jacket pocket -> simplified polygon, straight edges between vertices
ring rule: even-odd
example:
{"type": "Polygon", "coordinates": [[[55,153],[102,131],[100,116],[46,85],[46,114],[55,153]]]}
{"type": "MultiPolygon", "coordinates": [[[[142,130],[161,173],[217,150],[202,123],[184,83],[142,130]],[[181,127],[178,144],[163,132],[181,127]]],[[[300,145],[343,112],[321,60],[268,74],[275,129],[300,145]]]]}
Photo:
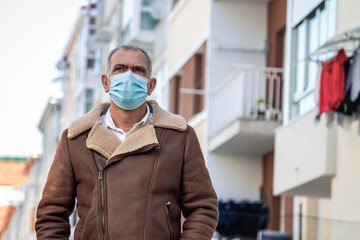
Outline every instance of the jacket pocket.
{"type": "Polygon", "coordinates": [[[164,206],[167,222],[170,235],[170,239],[173,240],[174,240],[173,230],[172,227],[170,217],[171,212],[170,209],[171,209],[170,206],[171,202],[170,201],[165,203],[164,202],[164,206]]]}

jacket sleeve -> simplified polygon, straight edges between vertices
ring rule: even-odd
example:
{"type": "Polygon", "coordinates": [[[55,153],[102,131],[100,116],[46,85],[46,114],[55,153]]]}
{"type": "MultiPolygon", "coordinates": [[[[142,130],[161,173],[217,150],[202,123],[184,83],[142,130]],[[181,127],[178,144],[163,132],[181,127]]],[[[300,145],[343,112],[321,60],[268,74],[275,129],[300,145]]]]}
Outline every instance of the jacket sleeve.
{"type": "Polygon", "coordinates": [[[182,178],[182,209],[185,220],[183,226],[183,231],[180,238],[182,240],[188,239],[197,240],[209,240],[212,238],[218,219],[218,205],[217,196],[213,188],[207,168],[206,168],[204,159],[195,131],[189,126],[185,148],[182,178]]]}
{"type": "Polygon", "coordinates": [[[72,165],[71,164],[68,151],[67,130],[65,130],[62,135],[51,167],[47,179],[43,192],[42,198],[39,203],[37,210],[37,219],[35,225],[37,239],[68,239],[70,235],[70,230],[69,217],[74,209],[76,193],[76,181],[72,165]]]}

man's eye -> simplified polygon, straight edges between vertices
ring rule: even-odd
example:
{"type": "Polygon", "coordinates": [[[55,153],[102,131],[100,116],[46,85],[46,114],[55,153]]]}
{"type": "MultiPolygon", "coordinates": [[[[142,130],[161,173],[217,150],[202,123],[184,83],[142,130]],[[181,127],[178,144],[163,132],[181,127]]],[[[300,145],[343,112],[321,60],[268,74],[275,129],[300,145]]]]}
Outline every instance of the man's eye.
{"type": "Polygon", "coordinates": [[[125,69],[123,67],[119,66],[115,68],[115,71],[123,71],[125,69]]]}
{"type": "Polygon", "coordinates": [[[146,72],[142,69],[140,68],[136,68],[138,69],[135,69],[135,72],[141,73],[145,73],[146,72]]]}

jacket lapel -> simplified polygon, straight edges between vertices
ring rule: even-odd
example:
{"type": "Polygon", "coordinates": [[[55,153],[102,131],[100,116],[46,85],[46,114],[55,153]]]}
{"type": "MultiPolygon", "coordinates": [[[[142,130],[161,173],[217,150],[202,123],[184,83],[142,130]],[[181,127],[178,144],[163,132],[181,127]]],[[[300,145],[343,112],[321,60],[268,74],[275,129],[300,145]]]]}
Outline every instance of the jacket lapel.
{"type": "Polygon", "coordinates": [[[100,120],[95,123],[90,132],[86,141],[86,146],[89,148],[94,150],[98,152],[108,159],[110,158],[110,157],[118,147],[119,146],[121,142],[117,136],[108,129],[104,128],[102,125],[101,120],[100,120]]]}
{"type": "Polygon", "coordinates": [[[86,143],[87,147],[98,152],[108,159],[112,158],[116,156],[136,151],[149,145],[156,145],[159,143],[156,135],[154,126],[151,124],[147,124],[142,127],[136,131],[131,135],[122,143],[115,134],[111,132],[111,130],[107,129],[102,126],[101,121],[97,121],[92,128],[88,136],[86,143]]]}
{"type": "Polygon", "coordinates": [[[140,149],[149,145],[157,144],[159,143],[156,135],[154,126],[151,124],[147,124],[137,130],[131,135],[123,142],[117,147],[110,158],[112,158],[118,155],[120,155],[136,151],[140,149]]]}

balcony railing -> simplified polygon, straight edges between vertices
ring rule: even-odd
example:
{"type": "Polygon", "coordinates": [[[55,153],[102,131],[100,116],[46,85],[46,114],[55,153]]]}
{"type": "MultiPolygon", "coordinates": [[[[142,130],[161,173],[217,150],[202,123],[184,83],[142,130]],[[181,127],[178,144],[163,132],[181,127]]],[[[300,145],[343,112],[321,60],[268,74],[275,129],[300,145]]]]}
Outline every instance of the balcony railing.
{"type": "Polygon", "coordinates": [[[210,138],[237,119],[251,119],[255,120],[260,119],[272,121],[281,121],[281,94],[283,69],[279,68],[271,68],[246,65],[216,64],[213,68],[223,71],[230,68],[228,77],[222,81],[214,88],[210,88],[209,103],[209,136],[210,138]]]}

